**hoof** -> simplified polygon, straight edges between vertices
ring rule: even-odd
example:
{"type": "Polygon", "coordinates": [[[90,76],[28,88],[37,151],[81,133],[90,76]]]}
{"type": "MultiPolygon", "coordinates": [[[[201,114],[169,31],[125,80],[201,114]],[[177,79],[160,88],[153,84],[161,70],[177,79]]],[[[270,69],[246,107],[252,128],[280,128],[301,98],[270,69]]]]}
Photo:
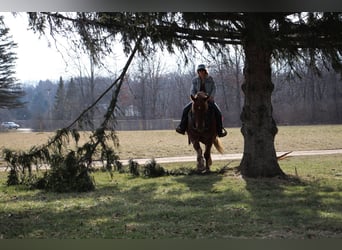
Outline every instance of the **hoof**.
{"type": "Polygon", "coordinates": [[[198,168],[197,173],[203,175],[211,173],[210,172],[210,170],[208,169],[199,169],[198,168]]]}

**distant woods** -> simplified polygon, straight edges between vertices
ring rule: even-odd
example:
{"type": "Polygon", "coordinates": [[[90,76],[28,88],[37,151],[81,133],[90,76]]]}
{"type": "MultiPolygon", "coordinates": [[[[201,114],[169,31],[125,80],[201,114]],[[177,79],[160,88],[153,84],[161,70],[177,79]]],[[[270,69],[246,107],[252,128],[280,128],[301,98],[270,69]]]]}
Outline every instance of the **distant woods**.
{"type": "MultiPolygon", "coordinates": [[[[130,70],[120,91],[119,100],[115,113],[118,120],[158,120],[167,119],[176,120],[180,119],[183,106],[189,102],[189,92],[191,80],[195,75],[195,65],[181,66],[171,71],[164,66],[160,59],[151,58],[149,59],[140,59],[130,70]]],[[[19,122],[22,126],[43,131],[53,130],[67,126],[87,107],[112,83],[113,79],[108,77],[77,77],[68,79],[62,76],[58,81],[42,80],[33,85],[22,85],[26,95],[21,99],[25,106],[21,108],[8,110],[0,110],[1,121],[13,120],[19,122]]],[[[301,77],[296,77],[283,70],[274,70],[273,78],[274,90],[272,95],[273,111],[274,118],[278,124],[309,124],[342,123],[342,82],[339,75],[323,68],[320,77],[307,69],[303,70],[299,69],[301,77]]],[[[235,60],[212,60],[208,62],[209,72],[213,77],[217,85],[216,101],[222,110],[225,126],[240,126],[240,116],[244,96],[241,90],[243,78],[242,58],[235,57],[235,60]]],[[[98,103],[94,111],[87,114],[95,127],[97,122],[101,121],[111,99],[111,92],[98,103]]],[[[161,126],[156,129],[172,129],[169,127],[161,126]]]]}

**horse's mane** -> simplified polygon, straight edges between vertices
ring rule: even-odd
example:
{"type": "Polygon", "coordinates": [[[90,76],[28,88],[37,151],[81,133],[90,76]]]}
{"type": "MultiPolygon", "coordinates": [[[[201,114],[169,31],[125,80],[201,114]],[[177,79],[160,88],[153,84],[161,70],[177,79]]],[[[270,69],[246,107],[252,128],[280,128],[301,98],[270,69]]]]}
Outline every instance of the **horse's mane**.
{"type": "Polygon", "coordinates": [[[195,96],[195,98],[207,99],[208,97],[208,96],[205,92],[201,91],[199,92],[197,92],[195,96]]]}

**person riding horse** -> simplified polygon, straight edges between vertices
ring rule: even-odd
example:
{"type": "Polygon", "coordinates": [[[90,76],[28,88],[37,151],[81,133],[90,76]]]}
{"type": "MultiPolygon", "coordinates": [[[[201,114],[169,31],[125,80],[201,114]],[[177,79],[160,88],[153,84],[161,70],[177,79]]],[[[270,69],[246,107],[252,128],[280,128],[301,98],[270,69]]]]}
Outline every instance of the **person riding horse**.
{"type": "MultiPolygon", "coordinates": [[[[200,91],[204,92],[209,96],[209,100],[208,104],[209,106],[209,110],[213,110],[215,115],[217,127],[217,134],[219,137],[223,137],[227,135],[227,131],[224,128],[222,122],[222,117],[221,112],[218,106],[214,101],[214,97],[216,92],[216,85],[212,77],[208,75],[208,72],[204,64],[199,64],[197,70],[198,76],[193,79],[190,91],[190,95],[195,96],[200,91]]],[[[177,126],[176,131],[177,132],[184,135],[187,128],[187,124],[188,114],[192,105],[192,101],[184,107],[180,124],[177,126]]]]}

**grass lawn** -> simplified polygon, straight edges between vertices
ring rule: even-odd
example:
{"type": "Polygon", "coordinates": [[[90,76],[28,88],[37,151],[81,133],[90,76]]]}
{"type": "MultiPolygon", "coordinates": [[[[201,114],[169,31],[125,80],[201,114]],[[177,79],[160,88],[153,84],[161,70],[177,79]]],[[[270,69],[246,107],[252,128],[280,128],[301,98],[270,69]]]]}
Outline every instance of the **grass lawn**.
{"type": "MultiPolygon", "coordinates": [[[[95,191],[87,193],[69,193],[65,194],[51,193],[34,190],[26,190],[21,187],[9,187],[5,185],[7,172],[0,173],[0,238],[55,238],[59,239],[72,238],[151,239],[228,239],[232,238],[245,239],[289,239],[342,238],[342,157],[337,155],[315,157],[290,157],[280,162],[281,167],[291,178],[285,181],[276,178],[268,179],[243,179],[232,170],[239,162],[214,162],[213,170],[221,168],[228,163],[228,171],[223,174],[168,176],[155,178],[133,177],[129,174],[115,173],[112,180],[107,172],[97,171],[94,175],[97,187],[95,191]]],[[[194,163],[179,163],[177,164],[162,164],[165,169],[194,167],[194,163]]]]}

